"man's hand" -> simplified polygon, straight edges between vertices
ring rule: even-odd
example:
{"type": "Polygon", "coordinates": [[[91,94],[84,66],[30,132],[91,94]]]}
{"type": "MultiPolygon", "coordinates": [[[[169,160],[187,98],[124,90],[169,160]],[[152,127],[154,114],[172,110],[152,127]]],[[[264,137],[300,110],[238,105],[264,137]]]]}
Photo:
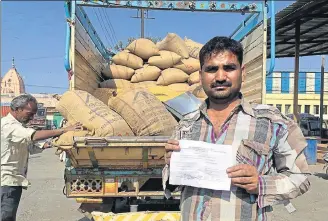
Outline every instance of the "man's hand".
{"type": "Polygon", "coordinates": [[[232,184],[238,187],[245,189],[248,193],[253,194],[258,194],[258,174],[257,169],[253,166],[245,164],[241,164],[241,165],[234,166],[227,169],[227,172],[230,179],[231,177],[232,184]]]}
{"type": "Polygon", "coordinates": [[[179,151],[180,149],[179,145],[179,141],[175,140],[169,140],[165,146],[165,160],[166,164],[170,164],[170,160],[172,152],[175,151],[179,151]]]}
{"type": "Polygon", "coordinates": [[[65,128],[63,128],[64,132],[72,131],[76,131],[83,130],[83,127],[81,123],[77,122],[77,123],[71,126],[69,126],[65,128]]]}
{"type": "Polygon", "coordinates": [[[47,149],[52,148],[51,142],[47,142],[49,141],[45,142],[45,143],[42,148],[43,149],[47,149]]]}

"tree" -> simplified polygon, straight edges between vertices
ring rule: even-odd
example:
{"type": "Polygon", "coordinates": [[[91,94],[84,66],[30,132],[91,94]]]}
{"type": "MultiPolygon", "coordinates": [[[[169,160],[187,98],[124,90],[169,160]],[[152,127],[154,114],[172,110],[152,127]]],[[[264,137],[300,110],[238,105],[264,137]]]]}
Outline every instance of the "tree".
{"type": "MultiPolygon", "coordinates": [[[[118,41],[116,45],[114,47],[115,50],[118,51],[122,51],[132,42],[138,38],[133,37],[129,37],[131,38],[128,38],[127,42],[125,43],[122,41],[118,41]]],[[[156,44],[158,42],[162,40],[162,38],[158,37],[145,37],[145,38],[150,40],[156,44]]]]}

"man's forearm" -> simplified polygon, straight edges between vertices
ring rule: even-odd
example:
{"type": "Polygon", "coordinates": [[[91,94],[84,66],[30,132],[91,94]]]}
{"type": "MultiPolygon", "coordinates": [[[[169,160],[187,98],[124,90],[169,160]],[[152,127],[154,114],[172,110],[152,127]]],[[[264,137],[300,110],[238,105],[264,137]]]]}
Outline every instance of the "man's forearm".
{"type": "Polygon", "coordinates": [[[58,136],[63,134],[66,131],[63,129],[59,129],[55,130],[44,130],[36,131],[33,136],[32,139],[34,141],[44,140],[49,138],[58,136]]]}
{"type": "Polygon", "coordinates": [[[310,183],[306,175],[307,174],[293,174],[289,175],[281,173],[274,176],[268,175],[260,176],[259,181],[259,193],[258,195],[259,199],[258,203],[260,208],[262,208],[266,206],[273,205],[278,201],[292,199],[303,194],[308,191],[309,187],[310,187],[310,183]]]}

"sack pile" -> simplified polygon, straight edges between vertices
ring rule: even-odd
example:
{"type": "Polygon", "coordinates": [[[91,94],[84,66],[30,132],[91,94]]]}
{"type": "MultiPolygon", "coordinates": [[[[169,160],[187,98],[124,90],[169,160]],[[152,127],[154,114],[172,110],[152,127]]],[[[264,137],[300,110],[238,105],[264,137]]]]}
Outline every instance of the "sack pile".
{"type": "Polygon", "coordinates": [[[183,39],[176,34],[170,32],[164,39],[156,44],[151,41],[152,40],[142,38],[134,40],[125,49],[114,56],[111,62],[106,69],[102,71],[103,76],[106,80],[100,84],[100,87],[105,88],[119,89],[124,88],[149,88],[155,86],[165,86],[178,85],[171,88],[177,88],[180,92],[182,87],[185,92],[190,90],[190,86],[199,82],[199,76],[200,64],[198,59],[200,50],[203,45],[187,38],[183,39]]]}
{"type": "Polygon", "coordinates": [[[79,90],[69,91],[63,94],[58,103],[56,108],[61,114],[68,121],[67,125],[72,125],[79,121],[87,129],[83,131],[68,132],[53,140],[54,145],[63,149],[67,149],[73,145],[73,136],[93,136],[97,137],[118,136],[171,136],[177,124],[176,120],[157,97],[146,89],[141,88],[130,90],[121,90],[117,91],[107,88],[100,88],[93,94],[100,95],[100,100],[89,93],[84,91],[79,90]]]}

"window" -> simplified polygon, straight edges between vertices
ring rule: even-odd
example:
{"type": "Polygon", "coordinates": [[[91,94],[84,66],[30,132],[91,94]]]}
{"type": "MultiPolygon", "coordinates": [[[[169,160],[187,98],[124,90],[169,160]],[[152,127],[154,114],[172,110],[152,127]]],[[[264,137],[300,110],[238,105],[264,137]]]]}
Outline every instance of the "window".
{"type": "Polygon", "coordinates": [[[326,116],[327,112],[327,105],[324,105],[323,108],[323,114],[325,114],[326,116]]]}
{"type": "Polygon", "coordinates": [[[281,112],[282,105],[280,104],[276,104],[276,108],[281,112]]]}
{"type": "Polygon", "coordinates": [[[320,109],[319,106],[320,105],[314,105],[314,109],[313,113],[315,114],[319,114],[320,109]]]}
{"type": "Polygon", "coordinates": [[[291,107],[291,105],[287,104],[285,106],[285,113],[286,115],[291,113],[290,109],[291,107]]]}
{"type": "Polygon", "coordinates": [[[310,105],[305,105],[305,109],[304,112],[306,113],[310,113],[310,105]]]}
{"type": "Polygon", "coordinates": [[[36,115],[40,117],[46,116],[45,115],[45,110],[44,109],[40,109],[38,110],[36,115]]]}
{"type": "Polygon", "coordinates": [[[306,121],[301,121],[300,124],[301,128],[305,128],[303,129],[308,130],[308,122],[306,121]]]}
{"type": "Polygon", "coordinates": [[[298,113],[301,113],[301,107],[303,106],[299,105],[298,106],[298,113]]]}

